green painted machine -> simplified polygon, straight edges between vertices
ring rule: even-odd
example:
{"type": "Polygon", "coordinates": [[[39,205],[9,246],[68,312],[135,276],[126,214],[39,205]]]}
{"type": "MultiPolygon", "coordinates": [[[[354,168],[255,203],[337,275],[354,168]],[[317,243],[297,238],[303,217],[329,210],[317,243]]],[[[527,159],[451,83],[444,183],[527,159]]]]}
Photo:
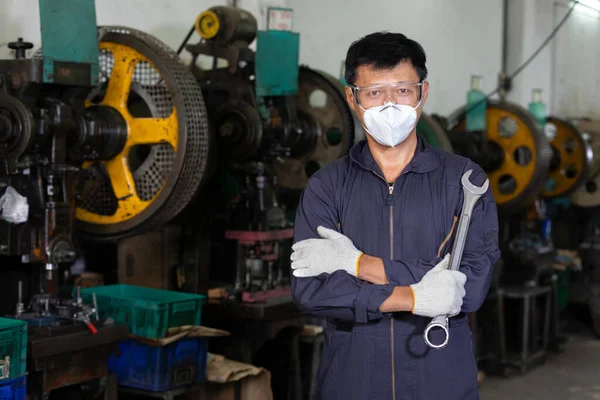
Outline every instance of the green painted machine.
{"type": "Polygon", "coordinates": [[[42,46],[31,58],[25,58],[26,51],[34,46],[20,38],[8,46],[15,51],[15,59],[0,61],[0,181],[28,199],[29,217],[16,223],[0,221],[0,255],[19,255],[23,262],[44,264],[49,278],[60,263],[72,262],[75,256],[73,232],[76,228],[81,237],[97,240],[109,240],[135,234],[161,226],[182,211],[200,184],[207,162],[209,147],[209,134],[203,100],[196,80],[180,62],[175,52],[152,36],[126,27],[97,27],[94,1],[39,0],[42,46]]]}
{"type": "Polygon", "coordinates": [[[43,82],[50,83],[80,85],[87,81],[90,86],[99,83],[98,36],[96,22],[95,1],[49,0],[38,0],[39,4],[42,45],[43,73],[43,82]]]}
{"type": "Polygon", "coordinates": [[[255,61],[256,69],[256,94],[257,98],[261,99],[272,96],[293,96],[298,94],[299,52],[299,34],[294,32],[271,30],[257,32],[257,48],[255,61]]]}
{"type": "Polygon", "coordinates": [[[215,6],[201,13],[196,20],[195,29],[201,38],[199,42],[185,46],[193,57],[189,67],[201,86],[211,127],[216,132],[215,175],[200,202],[211,203],[205,207],[215,210],[211,236],[215,248],[210,264],[233,267],[210,270],[209,281],[231,284],[235,298],[289,294],[289,249],[293,235],[293,216],[300,194],[313,174],[327,164],[344,156],[354,143],[355,121],[345,98],[344,87],[335,77],[299,64],[300,35],[292,30],[292,10],[285,8],[268,8],[267,29],[259,30],[255,17],[245,10],[233,7],[215,6]]]}

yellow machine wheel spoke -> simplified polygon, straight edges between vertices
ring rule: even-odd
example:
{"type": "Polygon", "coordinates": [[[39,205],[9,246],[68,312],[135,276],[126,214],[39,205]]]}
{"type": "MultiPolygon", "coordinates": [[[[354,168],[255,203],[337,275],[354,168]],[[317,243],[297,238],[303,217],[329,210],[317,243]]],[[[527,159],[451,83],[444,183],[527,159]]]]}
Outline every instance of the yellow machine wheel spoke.
{"type": "Polygon", "coordinates": [[[177,117],[175,111],[167,118],[131,118],[127,120],[129,128],[128,145],[133,146],[143,144],[153,144],[168,143],[172,146],[174,150],[177,150],[178,126],[177,117]]]}
{"type": "Polygon", "coordinates": [[[122,112],[128,113],[126,105],[130,90],[134,71],[136,65],[140,59],[136,52],[131,50],[124,46],[111,43],[105,43],[102,47],[110,50],[113,56],[114,64],[106,93],[101,104],[110,106],[122,112]]]}
{"type": "Polygon", "coordinates": [[[131,197],[137,197],[134,180],[127,164],[127,158],[124,156],[118,156],[113,159],[105,162],[104,163],[114,191],[115,195],[120,202],[131,197]]]}

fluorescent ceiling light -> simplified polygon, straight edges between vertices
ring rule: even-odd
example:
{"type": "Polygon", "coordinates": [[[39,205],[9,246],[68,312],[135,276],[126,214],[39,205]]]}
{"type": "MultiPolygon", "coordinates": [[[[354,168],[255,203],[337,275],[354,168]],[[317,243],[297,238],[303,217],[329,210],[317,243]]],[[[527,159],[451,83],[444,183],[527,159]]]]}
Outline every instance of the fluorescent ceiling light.
{"type": "Polygon", "coordinates": [[[600,11],[600,0],[579,0],[578,2],[579,4],[593,9],[597,11],[600,11]]]}

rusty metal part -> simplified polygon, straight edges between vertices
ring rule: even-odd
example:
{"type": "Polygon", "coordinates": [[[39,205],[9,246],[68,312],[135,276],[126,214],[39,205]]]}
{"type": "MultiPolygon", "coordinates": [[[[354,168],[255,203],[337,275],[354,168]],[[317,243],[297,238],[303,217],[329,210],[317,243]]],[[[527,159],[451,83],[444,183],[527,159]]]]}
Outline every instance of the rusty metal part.
{"type": "Polygon", "coordinates": [[[299,76],[299,88],[298,109],[300,113],[308,116],[315,124],[317,139],[313,148],[301,156],[282,158],[274,166],[278,184],[282,189],[297,193],[303,190],[312,174],[329,163],[346,155],[354,141],[355,123],[352,112],[347,104],[343,85],[332,76],[324,72],[310,69],[306,67],[300,67],[299,76]]]}

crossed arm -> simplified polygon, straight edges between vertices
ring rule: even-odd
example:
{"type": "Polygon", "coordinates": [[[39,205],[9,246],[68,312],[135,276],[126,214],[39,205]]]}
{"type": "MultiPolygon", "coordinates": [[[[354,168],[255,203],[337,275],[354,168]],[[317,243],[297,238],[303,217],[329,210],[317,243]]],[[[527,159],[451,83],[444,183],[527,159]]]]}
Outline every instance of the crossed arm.
{"type": "MultiPolygon", "coordinates": [[[[380,258],[364,254],[359,258],[358,278],[364,281],[374,284],[388,284],[390,283],[386,275],[383,260],[380,258]]],[[[414,304],[414,298],[409,286],[396,286],[390,296],[379,307],[382,312],[390,312],[409,311],[413,310],[414,304]]]]}
{"type": "MultiPolygon", "coordinates": [[[[292,260],[306,256],[310,267],[322,268],[321,273],[309,275],[295,270],[292,279],[292,288],[294,299],[299,307],[320,316],[363,322],[391,317],[391,312],[413,310],[414,300],[411,286],[416,284],[442,260],[438,258],[429,260],[386,260],[366,254],[357,257],[359,268],[347,262],[348,267],[332,270],[330,266],[341,265],[340,260],[345,258],[338,254],[330,262],[322,257],[323,251],[312,250],[313,257],[301,250],[302,242],[316,244],[321,242],[310,241],[306,239],[331,240],[353,246],[351,240],[340,234],[335,239],[322,237],[316,229],[320,226],[336,231],[338,217],[334,200],[333,186],[313,176],[302,195],[297,212],[295,228],[295,242],[292,260]]],[[[460,311],[469,312],[476,311],[484,300],[488,288],[492,268],[498,257],[496,246],[490,246],[485,243],[486,235],[483,231],[484,221],[496,216],[490,209],[494,204],[489,191],[475,208],[470,230],[461,263],[461,271],[466,275],[467,281],[464,285],[466,291],[460,311]]],[[[351,251],[345,254],[346,258],[352,260],[355,254],[351,251]]]]}

